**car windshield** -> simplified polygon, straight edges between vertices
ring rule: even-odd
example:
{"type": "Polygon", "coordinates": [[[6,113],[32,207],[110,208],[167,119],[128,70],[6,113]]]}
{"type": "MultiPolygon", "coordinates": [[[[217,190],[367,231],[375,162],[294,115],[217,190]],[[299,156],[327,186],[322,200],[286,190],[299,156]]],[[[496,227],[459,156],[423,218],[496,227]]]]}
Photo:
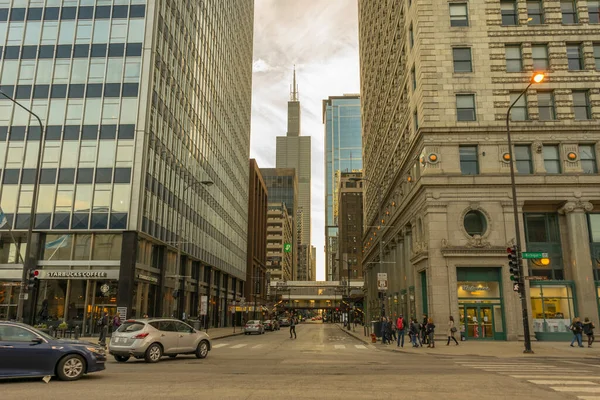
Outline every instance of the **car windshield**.
{"type": "Polygon", "coordinates": [[[145,324],[141,322],[135,321],[126,321],[118,328],[117,332],[134,332],[142,330],[144,328],[145,324]]]}
{"type": "Polygon", "coordinates": [[[260,321],[256,320],[252,320],[247,323],[249,324],[260,324],[260,321]]]}
{"type": "Polygon", "coordinates": [[[32,327],[29,327],[27,328],[33,331],[38,335],[44,339],[47,340],[56,340],[56,339],[41,331],[37,329],[32,327]]]}

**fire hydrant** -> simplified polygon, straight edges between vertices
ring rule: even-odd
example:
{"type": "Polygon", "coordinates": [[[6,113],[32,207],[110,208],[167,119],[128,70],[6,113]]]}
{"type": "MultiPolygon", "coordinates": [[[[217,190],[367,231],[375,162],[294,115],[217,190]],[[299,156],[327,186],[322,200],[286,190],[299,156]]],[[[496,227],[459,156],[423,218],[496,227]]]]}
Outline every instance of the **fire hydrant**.
{"type": "Polygon", "coordinates": [[[370,335],[372,343],[376,343],[377,341],[377,339],[375,333],[371,333],[370,335]]]}

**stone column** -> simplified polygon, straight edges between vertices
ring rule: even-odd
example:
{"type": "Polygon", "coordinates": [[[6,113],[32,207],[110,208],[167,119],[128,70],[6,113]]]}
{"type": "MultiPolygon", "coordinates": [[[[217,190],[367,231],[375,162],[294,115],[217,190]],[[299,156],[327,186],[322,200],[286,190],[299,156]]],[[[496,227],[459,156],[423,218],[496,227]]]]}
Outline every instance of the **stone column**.
{"type": "Polygon", "coordinates": [[[567,276],[570,276],[575,282],[575,291],[577,299],[578,307],[574,314],[582,318],[589,317],[593,320],[597,320],[598,312],[597,298],[590,250],[588,226],[586,212],[592,211],[593,207],[591,203],[583,201],[577,201],[575,202],[568,202],[558,211],[566,216],[568,235],[568,242],[570,250],[568,254],[564,254],[563,258],[567,276]]]}

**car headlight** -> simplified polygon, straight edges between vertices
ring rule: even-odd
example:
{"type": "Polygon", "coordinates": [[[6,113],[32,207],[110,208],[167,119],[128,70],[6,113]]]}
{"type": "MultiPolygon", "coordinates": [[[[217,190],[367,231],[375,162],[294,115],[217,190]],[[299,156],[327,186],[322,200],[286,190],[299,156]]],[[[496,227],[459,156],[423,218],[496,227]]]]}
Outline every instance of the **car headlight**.
{"type": "Polygon", "coordinates": [[[86,349],[90,351],[91,352],[98,354],[103,355],[105,354],[104,349],[96,347],[90,346],[86,346],[86,349]]]}

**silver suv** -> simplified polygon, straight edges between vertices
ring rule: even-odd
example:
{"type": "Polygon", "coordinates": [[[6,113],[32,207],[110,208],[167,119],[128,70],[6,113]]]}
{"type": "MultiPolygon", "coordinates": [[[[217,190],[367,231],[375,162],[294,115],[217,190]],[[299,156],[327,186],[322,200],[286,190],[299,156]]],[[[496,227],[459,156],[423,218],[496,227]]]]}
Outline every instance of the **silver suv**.
{"type": "Polygon", "coordinates": [[[204,332],[197,331],[193,328],[179,320],[162,318],[151,318],[147,319],[126,320],[116,332],[112,334],[109,347],[109,353],[119,362],[126,362],[131,357],[139,359],[143,358],[150,363],[158,362],[164,356],[175,357],[179,354],[195,354],[197,358],[205,358],[211,349],[210,337],[204,332]]]}

